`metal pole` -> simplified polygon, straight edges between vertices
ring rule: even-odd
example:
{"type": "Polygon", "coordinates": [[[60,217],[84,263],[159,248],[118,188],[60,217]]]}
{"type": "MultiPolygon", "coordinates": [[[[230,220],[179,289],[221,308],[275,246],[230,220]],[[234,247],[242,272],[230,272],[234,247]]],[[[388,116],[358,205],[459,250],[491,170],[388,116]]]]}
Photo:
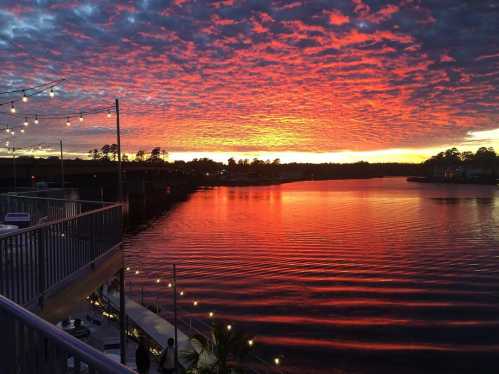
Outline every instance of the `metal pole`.
{"type": "Polygon", "coordinates": [[[126,320],[125,301],[125,274],[123,266],[119,271],[120,281],[120,317],[119,315],[120,321],[120,357],[122,365],[126,365],[127,360],[126,357],[126,323],[125,318],[126,320]]]}
{"type": "Polygon", "coordinates": [[[122,168],[121,145],[120,122],[119,104],[119,100],[117,97],[115,100],[116,123],[116,127],[118,159],[118,201],[121,202],[123,201],[123,195],[122,174],[122,168]]]}
{"type": "Polygon", "coordinates": [[[13,154],[13,176],[14,182],[13,180],[14,186],[14,192],[17,192],[17,173],[16,166],[15,153],[16,149],[15,144],[15,138],[13,141],[13,146],[12,150],[13,154]]]}
{"type": "Polygon", "coordinates": [[[178,340],[177,319],[177,295],[176,274],[176,266],[177,265],[173,264],[173,293],[174,315],[174,334],[175,344],[174,348],[175,354],[175,361],[174,365],[175,371],[176,374],[178,373],[178,340]]]}
{"type": "Polygon", "coordinates": [[[64,163],[63,152],[63,143],[61,138],[60,143],[60,155],[61,173],[61,188],[64,189],[65,183],[64,163]]]}

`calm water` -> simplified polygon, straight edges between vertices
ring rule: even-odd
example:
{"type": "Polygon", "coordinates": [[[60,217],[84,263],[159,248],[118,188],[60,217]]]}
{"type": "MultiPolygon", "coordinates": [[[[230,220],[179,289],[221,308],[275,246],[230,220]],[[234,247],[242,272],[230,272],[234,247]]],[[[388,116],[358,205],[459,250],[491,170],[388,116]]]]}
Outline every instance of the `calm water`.
{"type": "Polygon", "coordinates": [[[127,263],[141,268],[142,274],[132,276],[132,293],[143,286],[146,302],[166,298],[166,288],[154,284],[154,277],[170,277],[170,265],[175,262],[178,266],[179,287],[186,290],[184,309],[193,311],[189,304],[194,297],[200,301],[196,314],[205,319],[209,311],[216,311],[217,316],[255,335],[262,356],[270,359],[277,354],[283,354],[286,371],[295,373],[462,372],[492,373],[499,371],[499,195],[495,187],[420,184],[408,183],[402,177],[383,179],[305,182],[263,187],[222,187],[198,192],[127,243],[127,263]]]}

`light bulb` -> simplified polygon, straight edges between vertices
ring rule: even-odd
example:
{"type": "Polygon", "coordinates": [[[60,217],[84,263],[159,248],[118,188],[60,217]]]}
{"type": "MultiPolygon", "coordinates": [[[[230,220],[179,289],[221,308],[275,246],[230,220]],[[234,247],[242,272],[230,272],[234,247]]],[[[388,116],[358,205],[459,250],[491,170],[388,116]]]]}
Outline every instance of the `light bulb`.
{"type": "Polygon", "coordinates": [[[28,125],[29,125],[27,117],[26,116],[23,124],[26,128],[28,125]]]}
{"type": "Polygon", "coordinates": [[[23,90],[23,94],[22,101],[26,103],[27,101],[28,103],[28,98],[23,90]]]}
{"type": "Polygon", "coordinates": [[[184,295],[184,291],[180,291],[180,296],[183,296],[184,295]]]}
{"type": "Polygon", "coordinates": [[[130,271],[130,267],[126,267],[126,271],[130,271]]]}
{"type": "Polygon", "coordinates": [[[21,129],[20,132],[23,133],[26,131],[23,129],[21,129]]]}
{"type": "Polygon", "coordinates": [[[111,118],[111,113],[109,110],[107,113],[107,118],[111,118]]]}
{"type": "Polygon", "coordinates": [[[274,358],[274,361],[275,365],[280,365],[280,358],[274,358]]]}
{"type": "Polygon", "coordinates": [[[160,283],[160,279],[158,279],[160,278],[156,279],[156,283],[160,283]]]}
{"type": "Polygon", "coordinates": [[[231,331],[232,327],[230,324],[228,325],[227,326],[227,330],[230,331],[231,331]]]}
{"type": "Polygon", "coordinates": [[[84,114],[80,113],[79,121],[82,122],[84,120],[83,115],[84,114]]]}
{"type": "Polygon", "coordinates": [[[6,141],[5,145],[8,147],[10,143],[8,142],[10,141],[6,141]]]}
{"type": "Polygon", "coordinates": [[[38,116],[39,115],[35,115],[34,123],[37,124],[39,123],[38,116]]]}
{"type": "Polygon", "coordinates": [[[137,275],[141,273],[139,272],[141,271],[137,270],[135,271],[135,275],[137,275]]]}
{"type": "Polygon", "coordinates": [[[10,129],[9,130],[8,128],[4,130],[8,133],[10,133],[10,129]]]}
{"type": "Polygon", "coordinates": [[[53,88],[51,88],[49,92],[49,95],[52,99],[55,95],[55,93],[53,88]]]}
{"type": "Polygon", "coordinates": [[[168,283],[168,287],[171,288],[172,287],[172,283],[168,283]]]}
{"type": "Polygon", "coordinates": [[[66,126],[68,127],[72,126],[71,125],[69,117],[68,117],[66,122],[66,126]]]}
{"type": "Polygon", "coordinates": [[[194,301],[193,302],[193,306],[197,306],[198,305],[198,301],[196,300],[194,301]]]}
{"type": "Polygon", "coordinates": [[[209,317],[212,318],[213,318],[214,314],[213,312],[209,312],[209,317]]]}
{"type": "Polygon", "coordinates": [[[254,342],[251,338],[249,341],[248,339],[248,344],[249,346],[253,346],[254,342]]]}
{"type": "Polygon", "coordinates": [[[16,109],[14,105],[14,102],[11,102],[11,107],[10,109],[11,113],[16,113],[16,109]]]}

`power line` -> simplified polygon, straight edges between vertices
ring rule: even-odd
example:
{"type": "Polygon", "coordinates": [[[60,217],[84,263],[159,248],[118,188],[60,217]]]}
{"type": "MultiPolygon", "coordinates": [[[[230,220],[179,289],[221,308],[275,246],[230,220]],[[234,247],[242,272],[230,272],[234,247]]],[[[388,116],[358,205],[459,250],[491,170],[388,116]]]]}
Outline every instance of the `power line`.
{"type": "Polygon", "coordinates": [[[42,84],[35,86],[34,86],[27,88],[19,89],[8,91],[0,92],[0,95],[4,95],[22,92],[31,91],[39,88],[42,87],[49,86],[43,90],[45,90],[60,84],[61,83],[67,79],[63,78],[61,79],[55,80],[42,84]]]}

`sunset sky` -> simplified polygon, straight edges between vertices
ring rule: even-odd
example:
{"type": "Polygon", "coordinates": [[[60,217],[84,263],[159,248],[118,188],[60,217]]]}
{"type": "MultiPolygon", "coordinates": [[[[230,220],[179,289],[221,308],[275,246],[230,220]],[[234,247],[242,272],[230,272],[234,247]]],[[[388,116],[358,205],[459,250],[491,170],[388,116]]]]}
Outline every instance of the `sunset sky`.
{"type": "MultiPolygon", "coordinates": [[[[499,145],[499,112],[499,2],[495,0],[409,0],[391,1],[373,0],[235,1],[182,0],[104,1],[2,1],[0,5],[0,91],[25,87],[60,78],[67,78],[52,100],[43,95],[18,106],[18,113],[64,113],[111,105],[118,96],[121,102],[124,152],[134,153],[139,149],[149,150],[154,146],[165,148],[173,160],[204,156],[225,161],[229,156],[241,157],[280,158],[284,161],[418,161],[450,145],[474,149],[481,145],[499,145]]],[[[43,143],[54,146],[62,136],[67,149],[75,155],[114,141],[114,120],[101,115],[86,118],[81,124],[76,117],[68,129],[64,120],[47,121],[31,126],[16,141],[19,147],[43,143]]],[[[24,118],[0,114],[0,127],[22,125],[24,118]]],[[[0,112],[8,112],[8,106],[1,106],[0,112]]],[[[7,137],[2,133],[2,146],[7,137]]]]}

